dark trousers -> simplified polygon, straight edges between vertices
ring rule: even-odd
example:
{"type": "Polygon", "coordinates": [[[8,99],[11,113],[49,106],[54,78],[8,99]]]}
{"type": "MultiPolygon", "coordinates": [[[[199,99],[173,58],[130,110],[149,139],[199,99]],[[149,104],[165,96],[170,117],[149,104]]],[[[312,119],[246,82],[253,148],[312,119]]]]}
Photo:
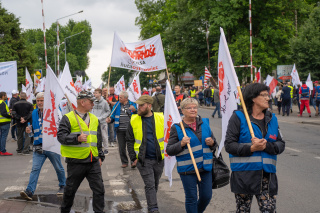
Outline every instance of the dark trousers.
{"type": "Polygon", "coordinates": [[[213,117],[218,110],[218,117],[221,118],[220,107],[220,102],[215,102],[215,106],[216,106],[215,110],[214,110],[212,115],[213,117]]]}
{"type": "Polygon", "coordinates": [[[159,181],[163,172],[164,165],[164,161],[159,162],[159,164],[157,160],[146,159],[145,158],[144,163],[143,167],[142,165],[138,160],[137,167],[144,182],[145,186],[145,190],[146,200],[147,198],[148,211],[151,211],[158,208],[157,201],[157,193],[158,189],[159,181]]]}
{"type": "Polygon", "coordinates": [[[11,135],[13,139],[16,138],[17,132],[17,128],[15,119],[12,119],[12,123],[10,124],[12,124],[11,129],[11,135]]]}
{"type": "Polygon", "coordinates": [[[30,143],[31,138],[27,136],[24,135],[26,134],[25,131],[26,127],[22,126],[23,127],[19,126],[17,128],[17,143],[18,147],[16,151],[19,153],[23,152],[24,153],[29,153],[29,149],[30,143]]]}
{"type": "Polygon", "coordinates": [[[287,114],[288,117],[290,112],[291,99],[283,99],[282,102],[282,107],[283,115],[287,114]]]}
{"type": "Polygon", "coordinates": [[[118,129],[117,134],[118,142],[118,146],[121,162],[123,164],[128,164],[127,148],[125,147],[127,147],[126,142],[126,131],[119,131],[118,129]]]}
{"type": "Polygon", "coordinates": [[[61,206],[61,213],[69,213],[73,203],[76,192],[84,178],[88,180],[90,188],[93,192],[93,199],[92,204],[94,213],[98,213],[103,212],[105,204],[104,200],[104,196],[105,192],[103,182],[99,161],[95,162],[89,163],[67,163],[67,174],[68,174],[64,191],[63,200],[61,206]]]}
{"type": "Polygon", "coordinates": [[[277,102],[278,110],[279,115],[281,112],[282,101],[279,101],[277,102]]]}

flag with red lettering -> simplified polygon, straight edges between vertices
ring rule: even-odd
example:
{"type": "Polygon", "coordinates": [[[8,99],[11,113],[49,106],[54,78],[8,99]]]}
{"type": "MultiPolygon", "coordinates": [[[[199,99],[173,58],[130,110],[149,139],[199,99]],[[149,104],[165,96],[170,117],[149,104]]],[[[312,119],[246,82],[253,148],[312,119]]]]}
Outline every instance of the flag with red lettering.
{"type": "Polygon", "coordinates": [[[78,94],[80,91],[82,91],[82,77],[80,76],[76,76],[75,88],[78,94]]]}
{"type": "Polygon", "coordinates": [[[36,75],[34,73],[34,87],[37,88],[40,83],[40,81],[36,75]]]}
{"type": "Polygon", "coordinates": [[[166,149],[168,142],[170,134],[171,126],[175,123],[180,123],[181,121],[180,113],[179,112],[172,92],[169,81],[167,79],[166,84],[166,91],[164,113],[164,138],[165,158],[165,176],[167,176],[168,177],[170,186],[172,185],[172,172],[176,162],[176,160],[175,156],[170,156],[166,153],[166,149]]]}
{"type": "Polygon", "coordinates": [[[256,81],[257,83],[261,83],[261,66],[256,74],[256,81]]]}
{"type": "Polygon", "coordinates": [[[139,77],[140,73],[140,71],[134,78],[131,84],[128,88],[127,90],[128,94],[128,99],[133,102],[134,102],[139,99],[139,98],[141,95],[141,90],[139,77]]]}
{"type": "Polygon", "coordinates": [[[26,100],[31,103],[33,103],[33,97],[34,99],[33,90],[33,82],[31,77],[26,67],[26,83],[25,85],[27,98],[26,100]]]}
{"type": "Polygon", "coordinates": [[[278,83],[278,81],[273,77],[269,75],[268,75],[266,79],[266,85],[270,88],[269,93],[271,96],[271,93],[274,98],[276,94],[276,87],[278,83]]]}
{"type": "Polygon", "coordinates": [[[120,38],[116,32],[114,34],[114,38],[112,54],[111,65],[113,67],[117,67],[132,70],[146,72],[151,72],[165,69],[167,68],[161,39],[160,34],[146,40],[132,43],[124,43],[120,38]]]}
{"type": "Polygon", "coordinates": [[[36,90],[36,92],[44,92],[45,88],[46,77],[44,77],[40,79],[40,81],[39,85],[36,90]]]}
{"type": "Polygon", "coordinates": [[[125,91],[126,89],[125,90],[125,85],[124,76],[122,76],[119,80],[115,86],[115,92],[113,92],[117,95],[119,95],[121,91],[125,91]]]}
{"type": "Polygon", "coordinates": [[[77,106],[77,93],[70,71],[68,62],[66,62],[63,72],[60,79],[60,84],[63,90],[64,90],[64,94],[68,97],[75,110],[77,106]]]}
{"type": "Polygon", "coordinates": [[[60,155],[60,144],[57,139],[57,132],[60,121],[62,117],[61,113],[59,109],[59,105],[64,96],[63,90],[56,76],[53,72],[50,66],[48,64],[46,79],[44,98],[43,125],[42,133],[43,135],[43,149],[49,151],[54,152],[60,155]]]}
{"type": "Polygon", "coordinates": [[[228,123],[230,118],[233,113],[233,111],[237,109],[237,100],[238,96],[237,87],[241,87],[240,86],[237,75],[235,71],[227,43],[224,32],[222,28],[220,28],[221,33],[219,45],[218,60],[218,69],[219,91],[220,101],[222,120],[222,134],[221,141],[219,147],[218,156],[224,146],[224,144],[228,123]]]}
{"type": "Polygon", "coordinates": [[[205,68],[204,82],[204,86],[207,87],[207,82],[212,76],[208,70],[206,66],[205,68]]]}

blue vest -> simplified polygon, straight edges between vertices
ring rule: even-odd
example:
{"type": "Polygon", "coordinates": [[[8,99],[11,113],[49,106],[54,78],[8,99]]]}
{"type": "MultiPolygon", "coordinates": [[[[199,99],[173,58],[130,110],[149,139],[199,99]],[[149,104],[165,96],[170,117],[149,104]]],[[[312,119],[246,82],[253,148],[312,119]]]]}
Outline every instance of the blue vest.
{"type": "Polygon", "coordinates": [[[301,92],[302,94],[301,93],[301,98],[309,98],[309,91],[310,91],[309,87],[305,88],[306,87],[301,87],[301,92]],[[304,93],[307,93],[307,95],[302,95],[304,93]]]}
{"type": "MultiPolygon", "coordinates": [[[[32,126],[34,134],[34,145],[38,145],[42,144],[42,125],[41,125],[41,127],[40,128],[40,123],[39,118],[38,109],[34,109],[32,113],[32,126]]],[[[41,119],[41,124],[42,124],[43,124],[43,119],[41,119]]]]}
{"type": "MultiPolygon", "coordinates": [[[[271,155],[263,151],[255,151],[251,156],[243,157],[235,156],[229,153],[230,161],[230,166],[232,171],[251,171],[262,170],[262,168],[265,172],[272,173],[276,173],[276,169],[277,155],[271,155]]],[[[242,143],[251,145],[251,137],[249,129],[243,112],[239,111],[235,111],[241,122],[240,130],[240,134],[239,138],[238,143],[242,143]]],[[[272,119],[268,122],[267,129],[267,133],[264,138],[269,142],[276,142],[278,135],[278,122],[275,114],[272,114],[272,119]]],[[[259,127],[255,123],[251,122],[253,129],[255,137],[262,139],[263,137],[262,133],[259,127]]]]}
{"type": "MultiPolygon", "coordinates": [[[[185,128],[186,133],[188,137],[191,137],[190,144],[193,153],[198,169],[202,168],[207,171],[211,171],[212,169],[213,153],[209,146],[205,144],[205,139],[211,136],[212,133],[209,124],[209,118],[202,118],[203,123],[201,124],[201,128],[202,134],[201,143],[193,131],[189,128],[185,128]]],[[[176,156],[178,173],[181,173],[190,171],[194,171],[195,169],[192,162],[187,145],[186,144],[183,151],[176,156]]],[[[179,125],[175,124],[178,133],[179,141],[181,141],[184,135],[179,125]]]]}
{"type": "Polygon", "coordinates": [[[318,93],[318,94],[317,98],[316,96],[317,100],[320,100],[320,85],[316,87],[316,91],[314,92],[318,93]]]}
{"type": "MultiPolygon", "coordinates": [[[[113,107],[111,113],[116,106],[118,107],[116,108],[114,113],[112,114],[111,118],[114,119],[114,123],[115,127],[114,125],[115,128],[119,127],[120,114],[121,112],[120,113],[121,107],[121,103],[119,103],[119,100],[113,107]]],[[[129,100],[128,101],[129,105],[133,105],[137,110],[137,107],[135,103],[134,103],[129,100]]],[[[131,112],[131,114],[136,114],[132,112],[131,112]]]]}

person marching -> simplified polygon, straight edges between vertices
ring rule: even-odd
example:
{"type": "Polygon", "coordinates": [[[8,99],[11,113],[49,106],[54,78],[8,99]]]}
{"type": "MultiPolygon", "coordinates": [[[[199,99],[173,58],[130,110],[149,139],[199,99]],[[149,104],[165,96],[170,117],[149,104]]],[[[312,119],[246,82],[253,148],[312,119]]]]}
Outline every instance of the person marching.
{"type": "Polygon", "coordinates": [[[315,116],[318,116],[319,115],[320,99],[320,85],[318,85],[318,81],[316,81],[315,90],[314,101],[316,101],[316,111],[315,116]]]}
{"type": "Polygon", "coordinates": [[[181,116],[183,115],[180,107],[180,103],[185,99],[187,98],[187,95],[185,93],[181,93],[181,89],[179,85],[176,85],[175,88],[175,92],[174,96],[176,103],[178,109],[181,116]]]}
{"type": "Polygon", "coordinates": [[[32,197],[36,189],[37,184],[41,169],[46,159],[48,158],[52,164],[56,172],[59,182],[59,189],[56,195],[62,195],[64,190],[66,180],[64,167],[61,162],[61,158],[59,154],[50,151],[42,150],[42,134],[43,112],[44,96],[44,92],[37,93],[36,100],[37,108],[33,110],[32,115],[32,129],[26,126],[26,133],[30,134],[33,130],[34,135],[33,152],[32,169],[30,174],[29,183],[26,190],[20,192],[21,197],[27,200],[32,200],[32,197]]]}
{"type": "Polygon", "coordinates": [[[11,117],[10,111],[5,101],[7,100],[7,96],[6,92],[0,92],[0,155],[3,156],[10,156],[13,154],[6,151],[6,142],[10,127],[11,120],[12,116],[11,117]]]}
{"type": "Polygon", "coordinates": [[[308,114],[309,112],[309,117],[311,117],[311,113],[309,104],[310,96],[310,88],[304,83],[299,89],[299,100],[301,101],[300,108],[300,113],[301,114],[297,115],[301,117],[304,109],[304,107],[306,107],[308,114]]]}
{"type": "Polygon", "coordinates": [[[66,158],[68,177],[67,175],[66,185],[64,191],[63,200],[61,206],[61,213],[69,213],[77,190],[84,178],[88,180],[90,187],[93,192],[93,200],[92,204],[94,213],[103,212],[105,204],[104,197],[105,192],[101,172],[101,166],[105,156],[102,149],[102,139],[100,122],[96,116],[90,113],[93,107],[94,97],[91,92],[83,91],[77,95],[77,109],[74,113],[73,111],[66,114],[61,119],[57,136],[58,140],[61,144],[61,155],[66,158]],[[80,122],[81,128],[79,126],[78,121],[80,122]]]}
{"type": "Polygon", "coordinates": [[[132,115],[126,136],[127,146],[131,161],[136,165],[145,184],[145,191],[148,208],[148,212],[154,213],[159,212],[157,202],[157,194],[159,181],[163,171],[164,163],[164,118],[163,113],[159,113],[151,111],[154,100],[150,95],[143,95],[134,103],[138,104],[138,114],[132,115]]]}

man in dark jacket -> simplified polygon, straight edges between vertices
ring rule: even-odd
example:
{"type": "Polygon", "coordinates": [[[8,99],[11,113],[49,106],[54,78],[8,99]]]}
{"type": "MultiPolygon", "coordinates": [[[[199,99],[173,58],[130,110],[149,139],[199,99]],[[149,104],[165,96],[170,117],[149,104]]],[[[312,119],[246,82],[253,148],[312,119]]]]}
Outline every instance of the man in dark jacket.
{"type": "Polygon", "coordinates": [[[159,212],[157,202],[157,192],[160,178],[162,174],[164,165],[164,118],[162,113],[153,113],[151,110],[153,99],[148,95],[143,95],[134,103],[138,104],[138,115],[132,115],[132,117],[127,131],[126,138],[129,155],[131,160],[137,167],[145,184],[145,191],[148,208],[148,212],[157,213],[159,212]]]}
{"type": "MultiPolygon", "coordinates": [[[[13,90],[12,93],[12,97],[9,102],[9,108],[12,113],[12,111],[13,106],[16,102],[20,101],[19,94],[20,93],[16,90],[13,90]]],[[[17,141],[16,137],[17,133],[17,128],[15,119],[12,119],[11,123],[12,127],[11,125],[11,131],[12,139],[15,141],[17,141]]]]}
{"type": "Polygon", "coordinates": [[[161,93],[161,88],[162,87],[158,86],[156,87],[156,91],[153,97],[151,98],[153,98],[153,102],[152,106],[153,112],[161,112],[163,113],[164,111],[165,97],[166,96],[161,93]]]}
{"type": "Polygon", "coordinates": [[[12,115],[17,123],[17,137],[18,141],[17,142],[18,146],[17,151],[18,154],[29,155],[29,147],[31,139],[29,136],[24,137],[25,133],[25,130],[28,125],[28,123],[32,124],[32,113],[34,109],[32,104],[30,103],[26,100],[27,96],[25,92],[21,92],[20,97],[21,100],[17,102],[13,105],[12,111],[12,115]]]}
{"type": "Polygon", "coordinates": [[[292,88],[288,87],[287,83],[285,83],[283,88],[282,91],[282,96],[281,94],[282,101],[282,106],[283,112],[282,116],[284,116],[286,112],[287,116],[289,116],[290,110],[291,100],[291,96],[290,91],[291,93],[291,89],[292,88]]]}
{"type": "Polygon", "coordinates": [[[9,109],[5,101],[7,100],[7,96],[6,92],[0,92],[0,155],[3,156],[9,156],[13,154],[7,152],[6,149],[6,141],[7,137],[10,127],[11,117],[9,109]]]}
{"type": "Polygon", "coordinates": [[[209,86],[209,84],[206,89],[204,91],[205,105],[210,106],[211,100],[212,100],[211,95],[212,97],[212,92],[209,86]]]}

